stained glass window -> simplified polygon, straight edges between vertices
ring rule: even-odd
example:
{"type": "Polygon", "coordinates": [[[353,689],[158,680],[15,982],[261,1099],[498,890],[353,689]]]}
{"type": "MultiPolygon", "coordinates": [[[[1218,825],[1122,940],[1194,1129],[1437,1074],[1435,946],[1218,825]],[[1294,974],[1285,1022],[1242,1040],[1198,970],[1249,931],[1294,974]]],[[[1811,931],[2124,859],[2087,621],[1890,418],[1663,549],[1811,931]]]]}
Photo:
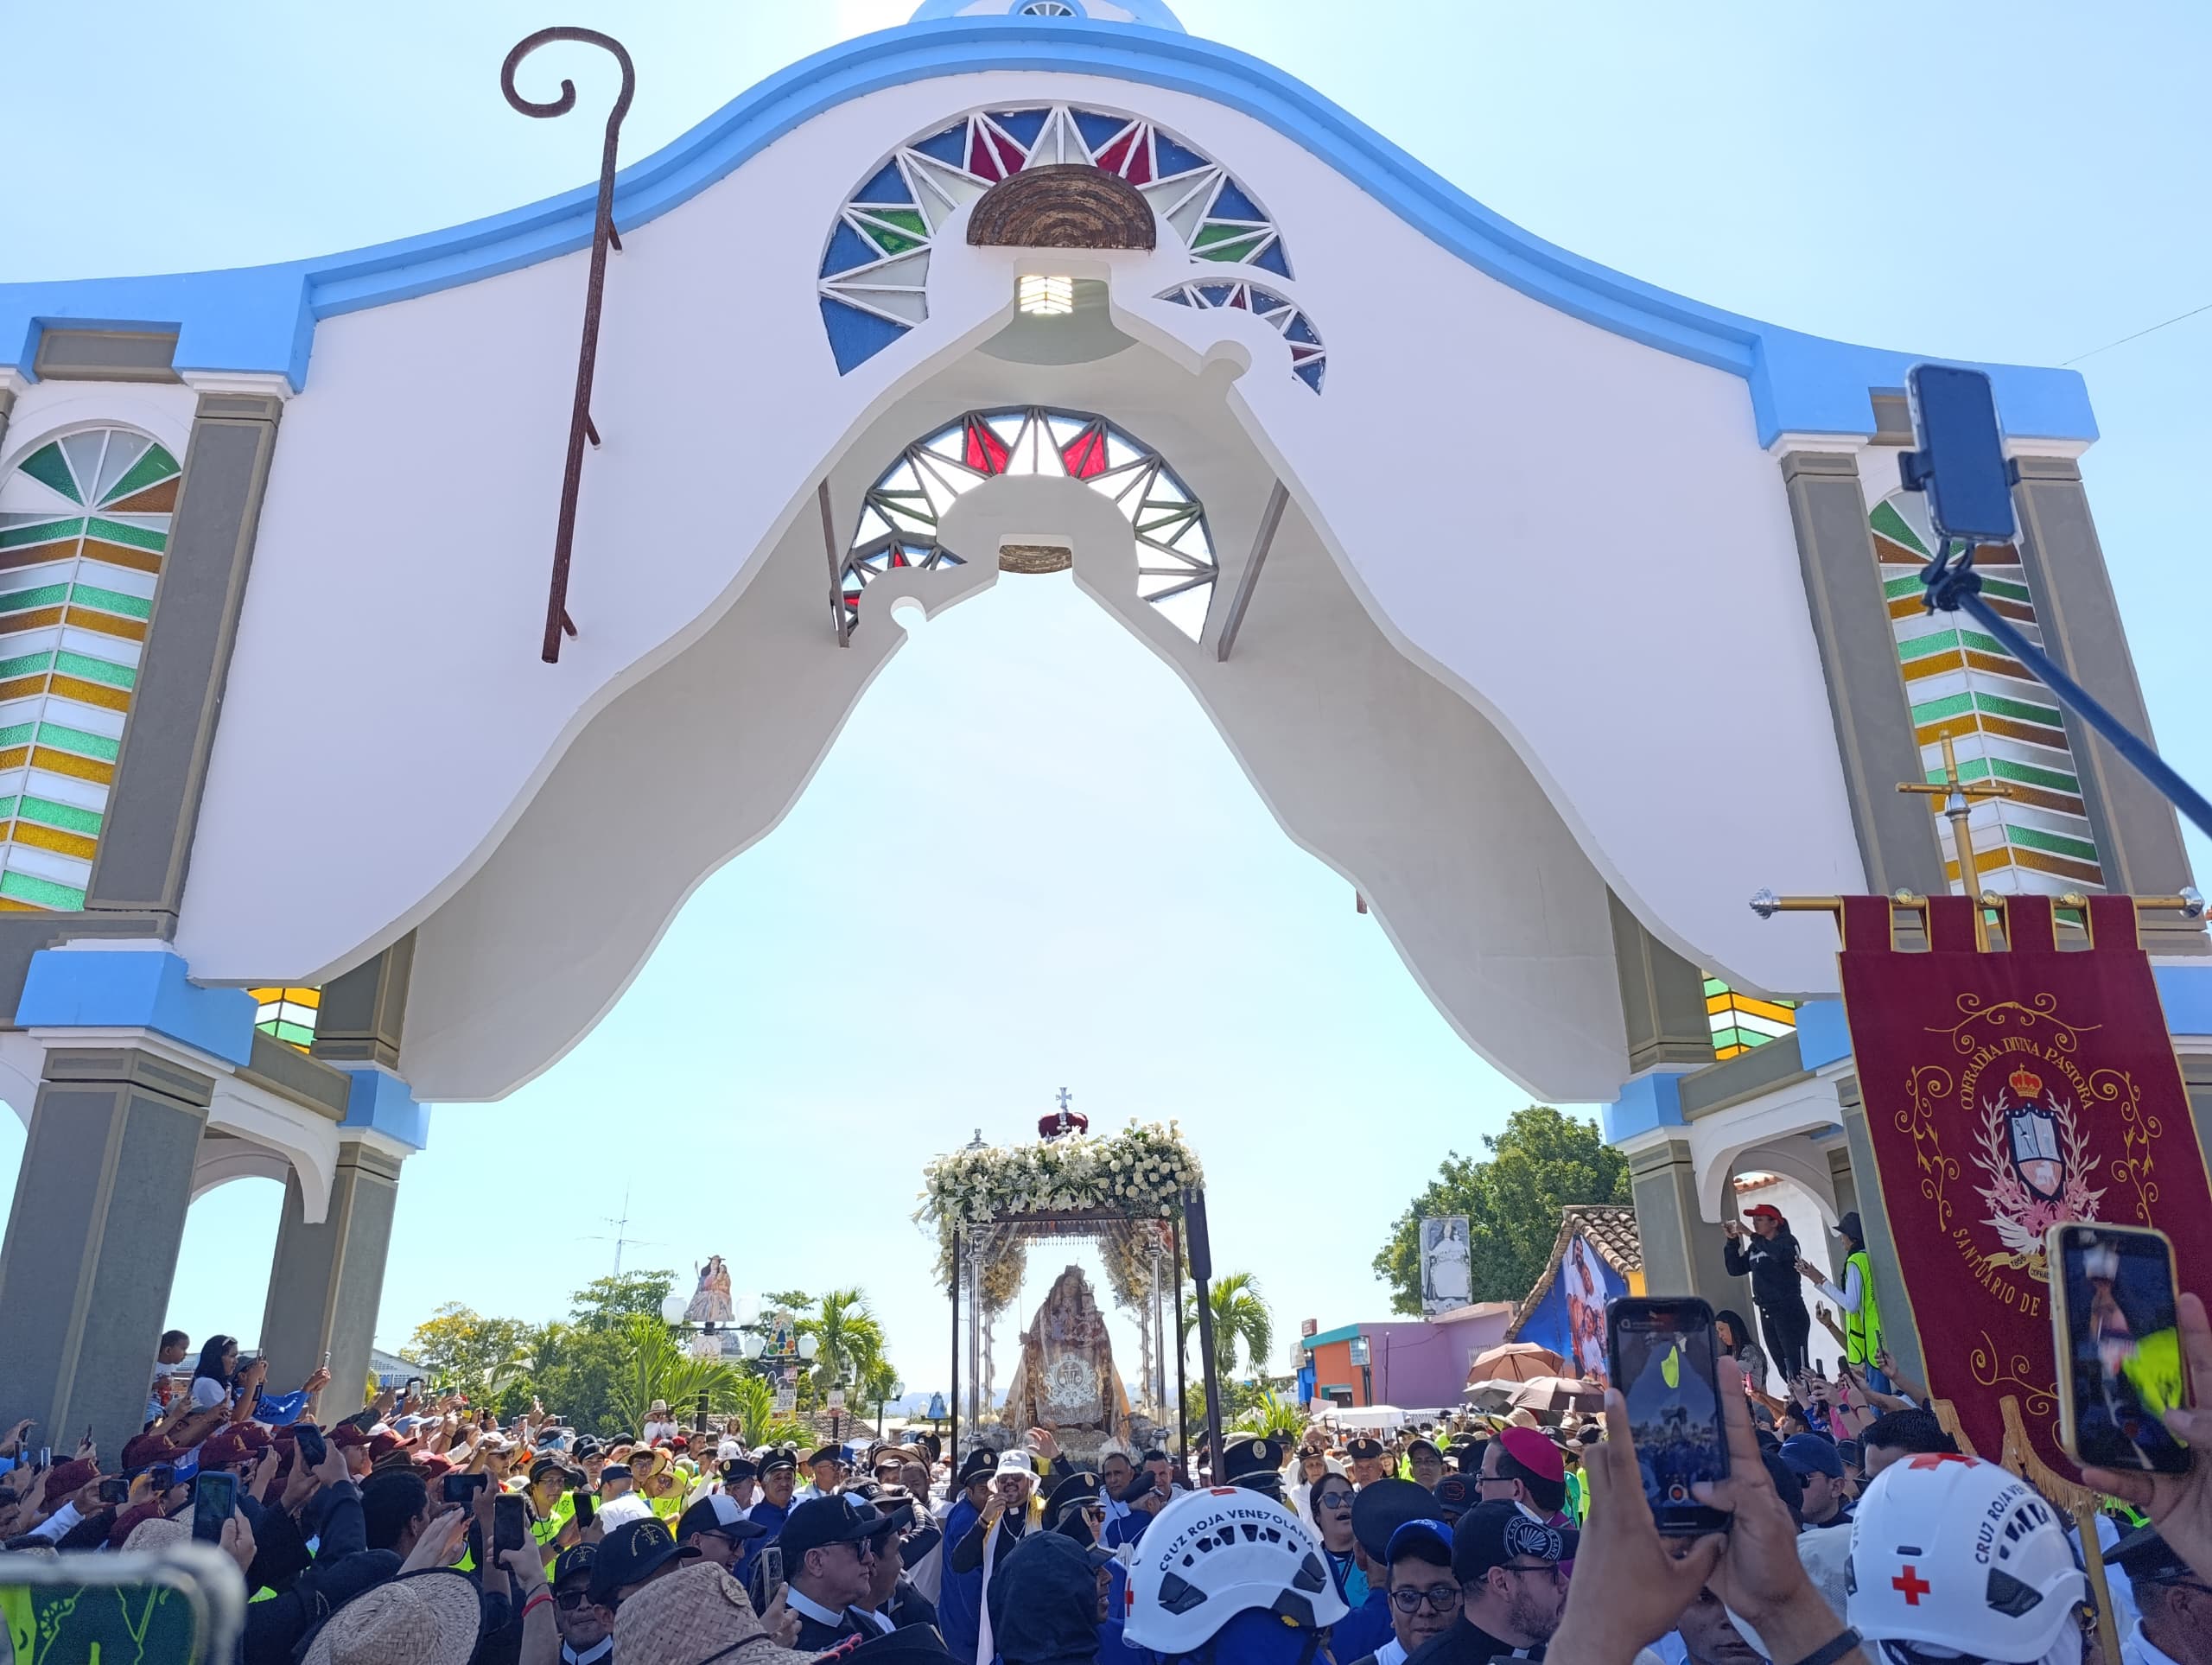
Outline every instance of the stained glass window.
{"type": "Polygon", "coordinates": [[[1325,370],[1325,347],[1309,318],[1289,300],[1273,290],[1247,281],[1217,283],[1193,282],[1179,284],[1160,297],[1175,303],[1202,308],[1234,308],[1249,311],[1281,334],[1288,346],[1293,373],[1318,392],[1321,390],[1325,370]]]}
{"type": "Polygon", "coordinates": [[[0,910],[72,911],[82,908],[133,693],[179,484],[180,465],[162,445],[127,429],[103,427],[73,433],[30,451],[0,482],[0,910]]]}
{"type": "Polygon", "coordinates": [[[1796,1002],[1764,1001],[1736,990],[1721,979],[1707,976],[1703,985],[1715,1059],[1726,1059],[1795,1032],[1796,1002]]]}
{"type": "Polygon", "coordinates": [[[251,988],[247,991],[257,1002],[255,1026],[273,1038],[302,1052],[307,1051],[313,1040],[319,1015],[320,988],[270,986],[251,988]]]}
{"type": "Polygon", "coordinates": [[[818,276],[821,309],[840,374],[846,373],[928,316],[925,289],[932,238],[954,212],[1003,179],[1033,164],[1090,164],[1121,176],[1148,199],[1197,261],[1254,266],[1287,279],[1291,270],[1278,228],[1256,200],[1219,165],[1147,119],[1058,104],[974,113],[901,146],[860,185],[842,207],[828,240],[818,276]]]}
{"type": "Polygon", "coordinates": [[[1199,639],[1217,570],[1204,507],[1154,449],[1098,416],[1035,407],[971,411],[908,447],[866,493],[840,585],[848,625],[857,624],[861,590],[887,570],[957,566],[963,559],[936,541],[940,518],[951,503],[991,478],[1004,474],[1076,478],[1115,502],[1130,521],[1137,539],[1140,594],[1192,641],[1199,639]]]}
{"type": "MultiPolygon", "coordinates": [[[[1993,638],[1974,629],[1962,614],[1925,612],[1919,578],[1934,543],[1922,495],[1898,492],[1875,507],[1870,518],[1875,550],[1924,767],[1931,782],[1944,778],[1941,740],[1950,734],[1963,780],[2008,783],[2011,797],[1975,801],[1969,822],[1983,886],[2000,891],[2053,894],[2104,887],[2101,867],[2060,709],[2052,695],[1993,638]]],[[[1985,544],[1974,556],[1985,600],[2039,646],[2043,635],[2016,548],[1985,544]]],[[[1953,889],[1963,889],[1947,828],[1939,833],[1953,889]]]]}

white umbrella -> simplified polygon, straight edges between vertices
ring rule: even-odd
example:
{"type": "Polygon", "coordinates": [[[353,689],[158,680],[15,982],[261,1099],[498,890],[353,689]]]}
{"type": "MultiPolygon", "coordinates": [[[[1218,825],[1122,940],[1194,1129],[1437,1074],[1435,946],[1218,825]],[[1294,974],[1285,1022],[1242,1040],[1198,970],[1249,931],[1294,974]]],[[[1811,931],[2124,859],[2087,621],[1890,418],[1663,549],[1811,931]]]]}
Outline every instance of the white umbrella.
{"type": "Polygon", "coordinates": [[[1388,1405],[1371,1405],[1364,1407],[1341,1407],[1328,1414],[1326,1419],[1336,1427],[1351,1428],[1377,1428],[1394,1432],[1403,1426],[1407,1419],[1405,1412],[1398,1408],[1388,1405]]]}

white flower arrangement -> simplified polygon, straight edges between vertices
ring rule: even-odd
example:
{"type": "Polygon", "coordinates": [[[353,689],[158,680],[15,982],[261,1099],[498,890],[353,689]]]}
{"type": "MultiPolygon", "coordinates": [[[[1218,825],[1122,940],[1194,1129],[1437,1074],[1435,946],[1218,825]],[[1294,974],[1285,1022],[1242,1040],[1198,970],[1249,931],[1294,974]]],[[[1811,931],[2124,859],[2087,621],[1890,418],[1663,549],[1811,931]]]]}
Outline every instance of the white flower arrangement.
{"type": "MultiPolygon", "coordinates": [[[[1103,1135],[1076,1134],[1045,1142],[950,1153],[927,1166],[918,1222],[935,1226],[939,1242],[938,1277],[950,1290],[954,1240],[960,1229],[1037,1212],[1104,1210],[1127,1217],[1125,1223],[1103,1234],[1102,1251],[1117,1303],[1131,1306],[1149,1297],[1154,1248],[1162,1239],[1155,1222],[1179,1218],[1182,1189],[1202,1183],[1202,1169],[1173,1121],[1166,1125],[1137,1124],[1103,1135]]],[[[1005,1233],[982,1268],[987,1307],[998,1311],[1016,1293],[1027,1257],[1021,1238],[1005,1233]]]]}

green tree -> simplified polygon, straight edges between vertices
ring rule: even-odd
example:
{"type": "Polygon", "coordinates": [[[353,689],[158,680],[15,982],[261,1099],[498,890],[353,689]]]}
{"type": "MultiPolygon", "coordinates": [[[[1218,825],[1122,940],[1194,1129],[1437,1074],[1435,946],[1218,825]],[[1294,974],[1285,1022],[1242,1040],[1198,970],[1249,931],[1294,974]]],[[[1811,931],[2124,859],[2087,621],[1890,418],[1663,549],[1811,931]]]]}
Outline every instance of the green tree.
{"type": "Polygon", "coordinates": [[[773,1389],[765,1376],[751,1371],[741,1372],[733,1392],[730,1408],[738,1417],[747,1441],[756,1445],[773,1420],[773,1389]]]}
{"type": "Polygon", "coordinates": [[[642,1315],[660,1319],[663,1304],[674,1289],[676,1275],[671,1269],[648,1269],[598,1278],[571,1295],[570,1322],[580,1330],[603,1331],[615,1328],[629,1317],[642,1315]]]}
{"type": "MultiPolygon", "coordinates": [[[[1266,1377],[1273,1338],[1271,1310],[1261,1295],[1256,1280],[1250,1273],[1233,1273],[1210,1282],[1207,1302],[1211,1308],[1217,1376],[1225,1384],[1235,1376],[1238,1343],[1243,1341],[1254,1376],[1266,1377]]],[[[1197,1331],[1198,1319],[1194,1286],[1185,1289],[1181,1325],[1186,1336],[1197,1331]]]]}
{"type": "Polygon", "coordinates": [[[1393,1310],[1411,1314],[1421,1312],[1419,1222],[1426,1217],[1462,1215],[1469,1218],[1472,1300],[1521,1300],[1541,1274],[1558,1232],[1562,1205],[1630,1202],[1627,1160],[1605,1143],[1596,1125],[1547,1106],[1531,1105],[1512,1114],[1502,1133],[1483,1138],[1490,1155],[1478,1160],[1451,1153],[1429,1185],[1414,1199],[1371,1263],[1376,1274],[1393,1287],[1393,1310]]]}
{"type": "Polygon", "coordinates": [[[632,1433],[642,1429],[648,1410],[656,1400],[664,1400],[680,1415],[705,1392],[709,1411],[726,1413],[735,1407],[740,1373],[726,1361],[693,1357],[680,1346],[673,1329],[657,1315],[632,1314],[623,1321],[619,1332],[625,1344],[625,1355],[609,1395],[609,1407],[617,1427],[632,1433]]]}
{"type": "Polygon", "coordinates": [[[526,1358],[531,1329],[518,1320],[485,1317],[461,1302],[446,1303],[414,1331],[408,1351],[424,1365],[424,1373],[440,1389],[465,1393],[474,1403],[496,1401],[501,1389],[520,1376],[519,1362],[526,1358]]]}
{"type": "Polygon", "coordinates": [[[860,1403],[875,1405],[878,1436],[882,1434],[886,1406],[889,1401],[903,1395],[904,1389],[897,1372],[887,1359],[878,1357],[862,1370],[858,1385],[860,1403]]]}
{"type": "Polygon", "coordinates": [[[868,1368],[882,1357],[886,1341],[880,1323],[868,1310],[863,1293],[857,1288],[830,1291],[819,1299],[817,1314],[797,1321],[798,1333],[814,1337],[817,1346],[811,1373],[818,1388],[858,1384],[868,1368]]]}

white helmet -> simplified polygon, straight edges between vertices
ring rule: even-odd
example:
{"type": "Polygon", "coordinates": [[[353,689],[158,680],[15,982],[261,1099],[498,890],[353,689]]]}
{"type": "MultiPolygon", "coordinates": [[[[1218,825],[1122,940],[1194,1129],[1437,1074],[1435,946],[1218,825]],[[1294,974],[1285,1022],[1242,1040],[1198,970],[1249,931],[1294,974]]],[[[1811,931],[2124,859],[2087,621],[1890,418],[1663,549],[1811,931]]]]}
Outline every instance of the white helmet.
{"type": "Polygon", "coordinates": [[[1125,1637],[1129,1643],[1168,1655],[1195,1652],[1239,1613],[1252,1611],[1273,1614],[1294,1629],[1314,1633],[1343,1619],[1350,1610],[1338,1592],[1313,1535],[1280,1503],[1247,1488],[1224,1487],[1184,1494],[1164,1506],[1134,1547],[1135,1565],[1128,1580],[1125,1637]]]}
{"type": "Polygon", "coordinates": [[[2080,1665],[2087,1583],[2056,1511],[2024,1483],[1997,1464],[1948,1453],[1901,1458],[1883,1470],[1866,1490],[1853,1523],[1847,1581],[1849,1623],[1895,1662],[1916,1662],[1942,1651],[1978,1661],[2080,1665]]]}

